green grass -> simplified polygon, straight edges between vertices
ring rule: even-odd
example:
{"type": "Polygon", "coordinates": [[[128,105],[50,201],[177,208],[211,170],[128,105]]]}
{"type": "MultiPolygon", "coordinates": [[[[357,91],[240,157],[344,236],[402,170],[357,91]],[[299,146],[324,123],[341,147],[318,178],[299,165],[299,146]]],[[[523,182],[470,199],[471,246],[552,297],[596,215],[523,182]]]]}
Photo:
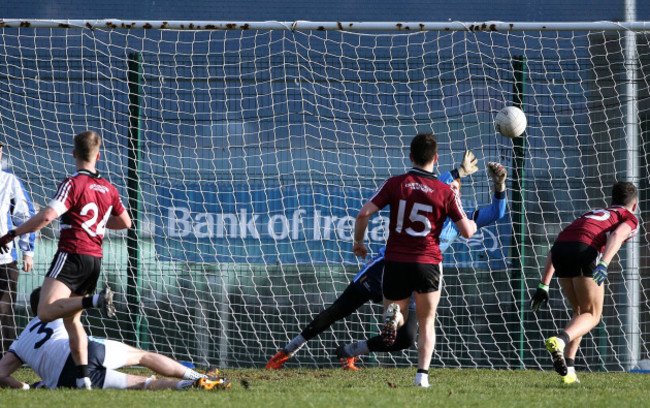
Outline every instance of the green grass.
{"type": "MultiPolygon", "coordinates": [[[[566,386],[559,384],[558,377],[554,372],[456,369],[433,369],[430,373],[431,388],[424,389],[411,386],[416,369],[395,369],[367,368],[357,372],[350,372],[339,369],[289,369],[277,371],[268,371],[260,369],[235,369],[222,371],[232,382],[232,389],[217,391],[192,390],[186,391],[94,391],[88,392],[73,390],[0,390],[0,407],[110,407],[115,408],[138,407],[147,408],[180,407],[185,408],[206,406],[283,408],[298,407],[413,407],[421,406],[468,407],[613,407],[636,407],[649,406],[648,387],[650,377],[643,374],[615,373],[578,373],[582,383],[566,386]]],[[[30,369],[22,369],[15,376],[30,384],[38,379],[30,369]]],[[[147,370],[135,370],[137,374],[150,375],[147,370]]]]}

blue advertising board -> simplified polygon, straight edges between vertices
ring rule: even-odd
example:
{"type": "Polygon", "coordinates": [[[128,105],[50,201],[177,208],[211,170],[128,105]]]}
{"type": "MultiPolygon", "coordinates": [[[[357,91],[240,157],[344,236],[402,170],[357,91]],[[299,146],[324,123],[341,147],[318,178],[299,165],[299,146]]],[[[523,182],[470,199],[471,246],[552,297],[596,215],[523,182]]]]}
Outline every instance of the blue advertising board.
{"type": "MultiPolygon", "coordinates": [[[[157,185],[157,203],[160,213],[156,218],[155,247],[159,259],[169,261],[203,262],[319,264],[324,263],[359,263],[358,259],[352,254],[352,235],[356,214],[363,204],[374,192],[367,189],[306,184],[291,186],[272,185],[267,183],[239,183],[202,182],[198,183],[175,183],[157,185]]],[[[458,239],[445,254],[445,264],[463,267],[486,268],[504,268],[511,232],[507,215],[499,223],[482,228],[471,240],[458,239]]],[[[387,241],[388,211],[384,210],[370,220],[367,237],[369,248],[376,251],[387,241]]],[[[466,210],[474,209],[473,202],[464,201],[466,210]]]]}

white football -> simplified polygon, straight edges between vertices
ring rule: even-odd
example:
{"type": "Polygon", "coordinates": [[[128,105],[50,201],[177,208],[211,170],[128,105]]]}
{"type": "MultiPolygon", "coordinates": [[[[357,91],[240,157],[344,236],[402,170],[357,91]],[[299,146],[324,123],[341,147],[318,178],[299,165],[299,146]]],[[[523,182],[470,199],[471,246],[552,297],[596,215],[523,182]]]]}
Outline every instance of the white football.
{"type": "Polygon", "coordinates": [[[504,136],[508,138],[514,138],[520,136],[525,131],[527,124],[526,116],[522,110],[513,106],[507,106],[500,110],[496,116],[495,121],[495,129],[504,136]]]}

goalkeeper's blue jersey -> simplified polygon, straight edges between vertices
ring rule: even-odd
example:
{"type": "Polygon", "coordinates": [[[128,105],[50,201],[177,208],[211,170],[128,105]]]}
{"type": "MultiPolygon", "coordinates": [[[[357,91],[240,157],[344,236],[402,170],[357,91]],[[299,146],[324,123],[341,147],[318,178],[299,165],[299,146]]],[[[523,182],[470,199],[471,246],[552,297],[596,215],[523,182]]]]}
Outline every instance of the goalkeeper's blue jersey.
{"type": "MultiPolygon", "coordinates": [[[[383,301],[382,287],[385,247],[381,247],[379,251],[357,274],[353,279],[352,283],[373,302],[378,303],[383,301]]],[[[491,224],[504,216],[506,209],[506,196],[505,192],[495,192],[491,205],[483,208],[480,208],[470,212],[468,217],[476,222],[478,228],[491,224]]],[[[443,254],[460,235],[458,228],[452,220],[448,218],[445,222],[440,237],[440,249],[443,254]]],[[[445,173],[438,178],[443,182],[447,182],[445,177],[451,174],[445,173]]]]}

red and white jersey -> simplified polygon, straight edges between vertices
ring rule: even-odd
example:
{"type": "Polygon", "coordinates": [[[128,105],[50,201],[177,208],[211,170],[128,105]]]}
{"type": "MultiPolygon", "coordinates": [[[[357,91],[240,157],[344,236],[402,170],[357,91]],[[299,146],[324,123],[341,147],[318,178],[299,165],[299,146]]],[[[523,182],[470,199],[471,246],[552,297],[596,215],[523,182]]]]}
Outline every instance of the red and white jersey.
{"type": "Polygon", "coordinates": [[[638,221],[635,215],[630,212],[622,206],[612,206],[605,209],[597,209],[584,214],[561,232],[557,237],[556,242],[581,242],[589,245],[602,252],[606,244],[609,234],[618,228],[621,224],[625,223],[629,224],[632,229],[628,239],[634,236],[638,229],[638,221]]]}
{"type": "Polygon", "coordinates": [[[116,188],[97,173],[92,173],[86,170],[79,170],[60,185],[54,198],[49,204],[61,218],[61,229],[58,250],[66,253],[90,255],[97,257],[102,257],[102,245],[106,223],[111,215],[118,216],[125,211],[116,188]]]}
{"type": "Polygon", "coordinates": [[[388,179],[370,200],[381,209],[390,204],[390,212],[389,235],[386,247],[386,260],[401,262],[413,262],[429,264],[438,264],[442,262],[442,254],[439,248],[439,236],[447,217],[456,222],[466,217],[459,198],[448,185],[440,181],[431,173],[418,169],[413,169],[408,173],[388,179]]]}

